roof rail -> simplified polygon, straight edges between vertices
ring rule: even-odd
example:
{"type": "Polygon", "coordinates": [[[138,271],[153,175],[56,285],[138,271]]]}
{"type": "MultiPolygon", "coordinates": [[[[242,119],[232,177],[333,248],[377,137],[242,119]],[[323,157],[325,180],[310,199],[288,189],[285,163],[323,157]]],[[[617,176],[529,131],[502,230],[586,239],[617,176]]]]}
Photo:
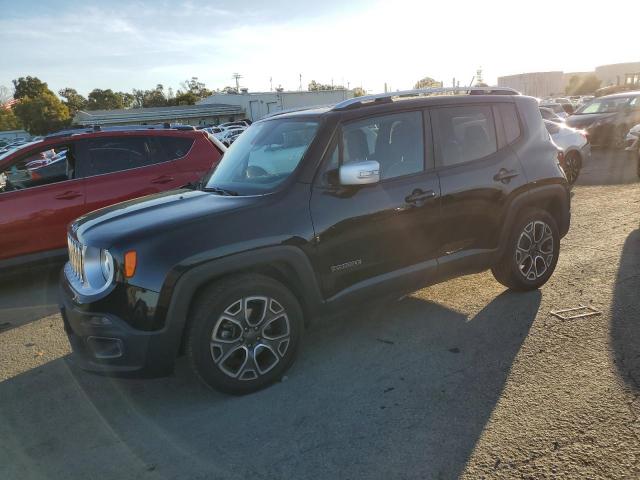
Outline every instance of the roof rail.
{"type": "Polygon", "coordinates": [[[321,108],[326,108],[332,105],[315,105],[313,106],[297,107],[289,109],[272,112],[264,116],[263,118],[269,118],[285,114],[314,109],[321,108]]]}
{"type": "Polygon", "coordinates": [[[86,133],[90,133],[102,131],[106,131],[106,132],[151,130],[162,129],[170,129],[182,131],[187,131],[196,130],[196,128],[190,125],[163,123],[165,124],[139,125],[130,125],[112,126],[106,127],[98,125],[91,125],[58,131],[45,136],[46,139],[62,137],[86,133]]]}
{"type": "Polygon", "coordinates": [[[356,97],[342,101],[333,106],[332,110],[343,110],[357,107],[373,103],[387,103],[392,101],[396,98],[425,96],[451,93],[452,94],[490,94],[494,93],[507,94],[507,92],[514,95],[520,95],[520,93],[514,89],[506,87],[484,87],[467,86],[463,87],[443,87],[416,89],[401,91],[383,93],[356,97]]]}

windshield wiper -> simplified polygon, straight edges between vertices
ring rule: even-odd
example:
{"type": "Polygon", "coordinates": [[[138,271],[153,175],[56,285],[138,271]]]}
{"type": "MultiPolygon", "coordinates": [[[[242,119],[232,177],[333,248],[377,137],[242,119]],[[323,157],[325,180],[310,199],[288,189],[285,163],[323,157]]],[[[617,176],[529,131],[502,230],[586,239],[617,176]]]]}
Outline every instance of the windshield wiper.
{"type": "Polygon", "coordinates": [[[194,190],[200,190],[202,187],[202,180],[198,180],[200,181],[196,181],[190,182],[182,187],[183,188],[194,190]]]}
{"type": "Polygon", "coordinates": [[[202,189],[202,190],[206,192],[211,192],[222,195],[229,196],[237,196],[240,194],[239,193],[232,190],[222,188],[213,186],[209,186],[202,189]]]}

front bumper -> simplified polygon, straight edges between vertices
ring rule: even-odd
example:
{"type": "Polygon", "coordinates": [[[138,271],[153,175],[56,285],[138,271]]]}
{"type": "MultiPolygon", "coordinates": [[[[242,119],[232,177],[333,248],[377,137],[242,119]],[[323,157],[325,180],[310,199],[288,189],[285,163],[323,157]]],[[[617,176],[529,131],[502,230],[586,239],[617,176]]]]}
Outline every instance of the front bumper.
{"type": "Polygon", "coordinates": [[[121,375],[152,376],[166,375],[172,371],[176,352],[176,341],[168,330],[150,331],[143,331],[132,328],[126,321],[113,314],[93,311],[90,304],[82,304],[74,300],[76,295],[62,271],[59,288],[59,305],[64,324],[64,328],[72,348],[74,361],[83,369],[90,371],[121,375]]]}

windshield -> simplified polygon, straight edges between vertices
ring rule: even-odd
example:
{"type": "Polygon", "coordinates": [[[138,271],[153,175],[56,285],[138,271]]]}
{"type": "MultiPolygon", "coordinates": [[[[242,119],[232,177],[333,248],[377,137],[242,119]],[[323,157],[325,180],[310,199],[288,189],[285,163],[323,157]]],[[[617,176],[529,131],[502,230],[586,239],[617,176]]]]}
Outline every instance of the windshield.
{"type": "Polygon", "coordinates": [[[282,119],[256,123],[247,129],[228,150],[207,183],[205,189],[222,189],[233,194],[252,195],[269,193],[275,190],[296,168],[314,137],[319,125],[317,121],[282,119]]]}
{"type": "Polygon", "coordinates": [[[615,98],[605,98],[594,100],[580,108],[575,114],[589,114],[612,113],[619,112],[624,107],[631,104],[635,99],[635,97],[619,97],[615,98]]]}

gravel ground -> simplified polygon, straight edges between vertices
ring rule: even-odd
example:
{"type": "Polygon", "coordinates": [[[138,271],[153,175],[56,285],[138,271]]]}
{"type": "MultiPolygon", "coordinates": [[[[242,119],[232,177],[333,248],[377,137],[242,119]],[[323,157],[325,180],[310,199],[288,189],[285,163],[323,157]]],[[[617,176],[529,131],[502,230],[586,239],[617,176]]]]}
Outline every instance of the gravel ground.
{"type": "Polygon", "coordinates": [[[397,303],[320,322],[308,330],[301,356],[285,381],[257,394],[239,398],[227,397],[200,386],[181,360],[173,377],[149,380],[117,380],[80,372],[69,359],[69,350],[55,306],[55,272],[44,272],[5,281],[0,288],[0,479],[88,479],[339,478],[350,479],[427,478],[640,478],[640,187],[632,164],[624,156],[598,150],[584,168],[573,199],[573,222],[553,278],[539,291],[522,294],[507,292],[487,273],[464,277],[420,291],[397,303]],[[570,320],[557,319],[550,310],[591,305],[600,315],[570,320]]]}

